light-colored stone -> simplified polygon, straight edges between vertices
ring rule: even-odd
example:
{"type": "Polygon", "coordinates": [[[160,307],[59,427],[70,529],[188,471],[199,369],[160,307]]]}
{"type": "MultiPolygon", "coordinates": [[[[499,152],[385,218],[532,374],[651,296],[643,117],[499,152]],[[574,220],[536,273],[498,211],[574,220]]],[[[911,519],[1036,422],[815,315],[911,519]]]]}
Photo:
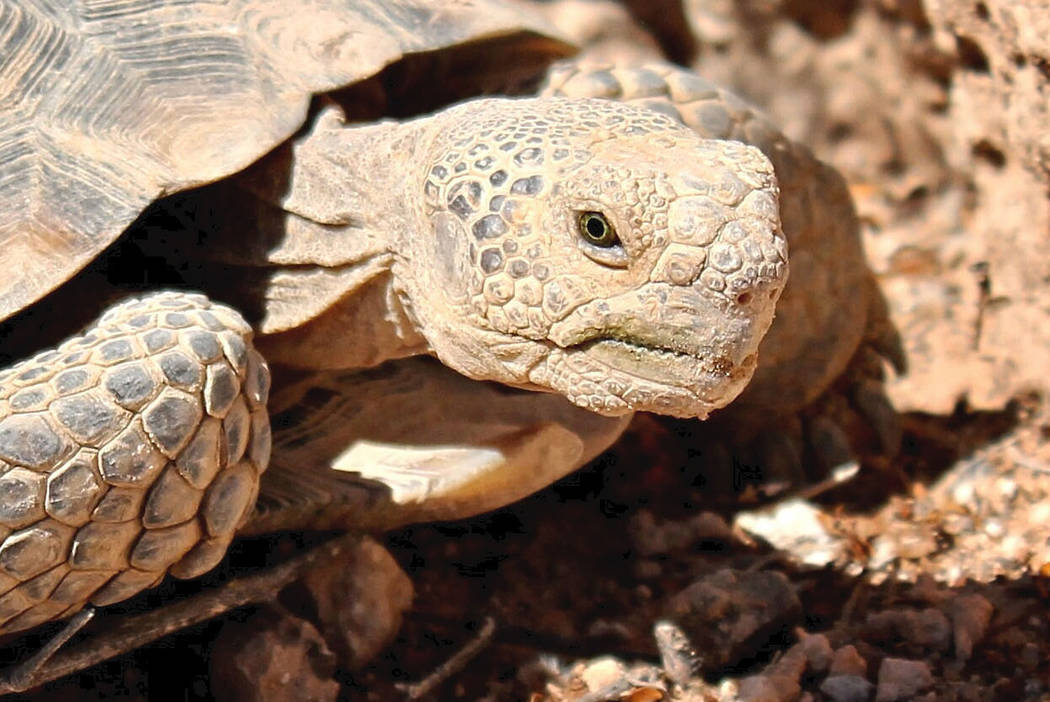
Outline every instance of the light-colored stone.
{"type": "Polygon", "coordinates": [[[875,702],[895,702],[912,698],[932,686],[933,682],[933,676],[925,662],[888,657],[883,660],[879,670],[875,702]]]}

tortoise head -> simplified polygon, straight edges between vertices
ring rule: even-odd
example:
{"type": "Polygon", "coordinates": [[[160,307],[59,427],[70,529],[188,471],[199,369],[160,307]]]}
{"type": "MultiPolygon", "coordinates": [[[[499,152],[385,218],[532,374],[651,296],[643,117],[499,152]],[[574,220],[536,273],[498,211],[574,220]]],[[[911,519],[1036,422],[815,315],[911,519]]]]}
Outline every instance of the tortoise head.
{"type": "Polygon", "coordinates": [[[786,243],[780,230],[776,182],[770,162],[756,149],[737,142],[704,140],[679,123],[653,111],[609,101],[541,98],[524,100],[479,100],[447,111],[433,121],[421,188],[424,233],[403,242],[395,269],[404,301],[433,351],[446,364],[471,377],[561,393],[580,406],[608,415],[644,410],[681,416],[704,416],[735,398],[753,374],[758,344],[768,328],[787,274],[786,243]]]}

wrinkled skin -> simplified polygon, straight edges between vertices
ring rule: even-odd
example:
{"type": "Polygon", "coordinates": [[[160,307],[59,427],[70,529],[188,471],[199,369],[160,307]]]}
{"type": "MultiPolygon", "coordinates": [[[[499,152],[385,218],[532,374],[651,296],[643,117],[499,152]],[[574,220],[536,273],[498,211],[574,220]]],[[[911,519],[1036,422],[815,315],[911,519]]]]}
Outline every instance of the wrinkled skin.
{"type": "MultiPolygon", "coordinates": [[[[427,352],[464,375],[562,395],[584,408],[613,416],[646,410],[701,417],[732,400],[747,382],[787,274],[786,247],[778,217],[777,186],[770,162],[758,150],[735,142],[706,140],[664,116],[642,108],[591,99],[477,100],[413,122],[331,128],[334,149],[325,157],[353,170],[357,200],[339,193],[332,201],[362,207],[325,220],[319,211],[296,256],[271,249],[300,273],[327,275],[360,265],[374,277],[342,289],[344,309],[358,312],[360,326],[337,324],[332,342],[350,348],[390,338],[365,365],[427,352]],[[322,228],[338,222],[369,225],[349,238],[359,250],[339,252],[335,228],[322,228]],[[369,180],[370,162],[388,169],[369,180]],[[410,166],[408,174],[397,172],[395,157],[410,166]]],[[[169,573],[194,576],[216,564],[237,527],[247,521],[270,454],[263,364],[251,347],[253,330],[232,310],[194,294],[165,293],[119,304],[83,334],[0,374],[0,458],[14,467],[0,476],[6,501],[0,501],[0,569],[10,589],[0,597],[0,626],[10,632],[74,612],[85,605],[115,602],[150,586],[169,573]]],[[[493,425],[499,396],[454,389],[468,403],[488,398],[496,457],[471,477],[434,475],[425,460],[376,478],[382,485],[412,475],[458,510],[487,508],[535,489],[591,457],[623,427],[561,403],[577,414],[513,408],[493,425]]],[[[302,489],[307,479],[298,463],[281,474],[302,489]]],[[[269,295],[283,289],[273,257],[260,270],[274,275],[269,295]]],[[[243,233],[243,209],[221,205],[243,233]]],[[[313,184],[339,189],[340,181],[327,173],[313,184]]],[[[323,424],[317,415],[299,421],[304,430],[323,424]]],[[[384,416],[397,427],[396,416],[424,397],[384,416]]],[[[336,382],[328,397],[352,392],[336,382]]],[[[296,248],[291,228],[282,242],[296,248]]],[[[323,354],[341,357],[329,344],[323,354]]]]}
{"type": "Polygon", "coordinates": [[[756,149],[734,142],[699,139],[692,131],[652,111],[606,101],[546,98],[515,101],[486,99],[446,111],[428,123],[421,142],[426,155],[422,235],[412,233],[395,251],[394,275],[408,312],[436,355],[449,366],[469,376],[563,394],[578,405],[609,416],[644,410],[679,416],[703,417],[732,400],[752,376],[758,343],[769,327],[787,272],[787,250],[779,224],[776,182],[769,161],[756,149]],[[586,230],[588,223],[597,230],[611,226],[596,243],[586,230]]]}

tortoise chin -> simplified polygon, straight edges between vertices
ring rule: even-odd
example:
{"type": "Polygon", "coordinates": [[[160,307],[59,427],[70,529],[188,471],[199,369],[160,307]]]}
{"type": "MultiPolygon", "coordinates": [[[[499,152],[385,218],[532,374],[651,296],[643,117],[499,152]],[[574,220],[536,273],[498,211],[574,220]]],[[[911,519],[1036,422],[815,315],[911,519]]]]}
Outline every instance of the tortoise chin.
{"type": "Polygon", "coordinates": [[[719,355],[701,356],[652,345],[640,340],[604,337],[597,337],[572,347],[554,350],[548,362],[557,369],[550,377],[552,389],[564,393],[576,404],[602,414],[617,415],[632,411],[648,411],[683,417],[706,417],[710,412],[731,402],[744,388],[754,373],[758,354],[752,352],[736,360],[719,355]]]}
{"type": "Polygon", "coordinates": [[[747,296],[730,297],[697,287],[652,283],[620,295],[582,305],[551,327],[548,338],[556,347],[534,375],[533,382],[567,395],[574,403],[604,414],[619,414],[639,410],[688,417],[704,417],[732,401],[741,392],[755,372],[759,344],[772,323],[775,305],[783,284],[783,277],[757,283],[747,296]]]}

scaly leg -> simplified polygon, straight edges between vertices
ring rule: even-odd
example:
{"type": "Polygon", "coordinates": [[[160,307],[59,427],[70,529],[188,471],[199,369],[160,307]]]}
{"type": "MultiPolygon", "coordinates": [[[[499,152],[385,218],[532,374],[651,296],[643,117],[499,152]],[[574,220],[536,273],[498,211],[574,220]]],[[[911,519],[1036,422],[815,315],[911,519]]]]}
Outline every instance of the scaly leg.
{"type": "Polygon", "coordinates": [[[10,633],[73,614],[89,604],[104,605],[122,600],[160,581],[168,573],[181,578],[195,577],[220,561],[237,528],[250,514],[270,452],[269,422],[265,406],[269,387],[269,369],[251,346],[251,328],[234,312],[199,295],[166,292],[124,302],[111,308],[93,327],[52,349],[0,372],[0,633],[10,633]]]}

